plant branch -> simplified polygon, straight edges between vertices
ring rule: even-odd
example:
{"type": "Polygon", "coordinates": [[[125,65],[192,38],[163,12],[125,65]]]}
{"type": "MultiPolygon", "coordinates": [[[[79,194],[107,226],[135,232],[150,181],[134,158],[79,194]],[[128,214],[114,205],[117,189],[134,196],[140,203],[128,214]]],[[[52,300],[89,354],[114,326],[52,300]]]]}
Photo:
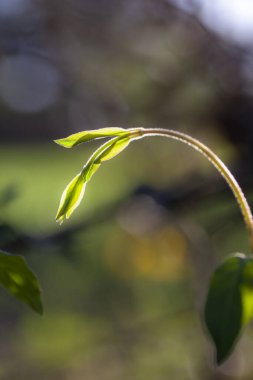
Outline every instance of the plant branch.
{"type": "Polygon", "coordinates": [[[238,183],[230,171],[227,167],[222,161],[212,150],[202,143],[196,139],[188,135],[181,132],[168,129],[156,128],[152,128],[148,129],[144,128],[137,128],[136,131],[138,130],[140,136],[144,137],[153,136],[162,136],[177,140],[182,142],[190,146],[199,152],[209,160],[218,171],[224,178],[232,191],[236,199],[242,214],[249,236],[251,252],[253,252],[253,218],[251,210],[242,190],[238,183]]]}

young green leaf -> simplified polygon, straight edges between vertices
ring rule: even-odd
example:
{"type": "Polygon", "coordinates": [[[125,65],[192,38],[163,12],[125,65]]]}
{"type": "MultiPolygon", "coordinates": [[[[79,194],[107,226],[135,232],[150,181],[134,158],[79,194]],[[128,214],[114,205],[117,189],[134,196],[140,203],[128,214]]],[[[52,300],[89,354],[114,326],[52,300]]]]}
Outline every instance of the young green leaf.
{"type": "Polygon", "coordinates": [[[85,175],[86,183],[90,180],[92,176],[98,169],[103,161],[107,161],[111,159],[123,151],[129,144],[131,140],[129,136],[125,137],[117,138],[112,139],[108,142],[103,145],[96,151],[94,153],[88,161],[83,170],[83,174],[85,175]]]}
{"type": "Polygon", "coordinates": [[[239,336],[242,327],[250,321],[253,317],[253,260],[246,258],[246,256],[241,254],[237,254],[225,261],[222,265],[217,268],[212,277],[210,283],[209,290],[205,307],[205,320],[207,327],[216,347],[216,355],[217,363],[220,364],[229,356],[239,336]]]}
{"type": "Polygon", "coordinates": [[[67,186],[62,195],[56,217],[56,221],[60,223],[61,224],[65,219],[70,217],[70,216],[76,208],[77,208],[81,201],[85,190],[85,185],[86,183],[84,177],[81,172],[71,180],[71,181],[67,186]]]}
{"type": "Polygon", "coordinates": [[[114,157],[127,147],[131,140],[129,136],[124,137],[117,137],[110,140],[97,149],[90,158],[87,163],[84,167],[82,171],[70,182],[64,191],[61,198],[60,205],[56,217],[56,221],[61,224],[65,219],[68,219],[73,212],[79,205],[83,197],[85,189],[87,183],[91,178],[93,174],[97,171],[100,166],[102,162],[110,159],[114,157]]]}
{"type": "Polygon", "coordinates": [[[25,303],[38,313],[41,314],[43,313],[43,308],[41,300],[41,293],[39,285],[37,280],[34,274],[29,268],[26,263],[23,257],[15,255],[8,254],[0,250],[0,284],[4,286],[10,293],[18,299],[25,303]]]}
{"type": "Polygon", "coordinates": [[[126,130],[126,129],[114,127],[110,127],[112,128],[105,128],[94,130],[90,130],[77,133],[71,135],[65,138],[61,139],[55,140],[56,143],[66,148],[70,148],[85,142],[96,139],[109,137],[122,136],[130,132],[126,130]]]}

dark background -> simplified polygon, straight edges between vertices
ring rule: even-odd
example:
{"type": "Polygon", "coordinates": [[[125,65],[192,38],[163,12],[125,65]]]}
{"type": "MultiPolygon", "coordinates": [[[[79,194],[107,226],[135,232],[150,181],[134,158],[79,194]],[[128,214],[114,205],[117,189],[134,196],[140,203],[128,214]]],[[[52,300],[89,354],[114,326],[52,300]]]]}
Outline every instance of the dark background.
{"type": "Polygon", "coordinates": [[[130,127],[159,127],[176,129],[198,138],[212,148],[231,168],[251,201],[252,197],[253,93],[253,8],[250,1],[230,2],[226,1],[104,0],[0,0],[0,124],[1,128],[0,247],[9,252],[24,255],[42,283],[45,312],[43,317],[37,316],[2,290],[0,296],[0,379],[89,380],[252,379],[252,330],[248,328],[231,359],[218,369],[213,364],[213,349],[202,324],[202,310],[209,274],[217,263],[231,253],[250,251],[241,215],[230,191],[209,163],[197,153],[177,142],[158,138],[134,143],[116,159],[105,164],[87,187],[86,197],[71,219],[61,226],[56,225],[54,218],[62,191],[73,176],[77,174],[97,144],[93,143],[70,150],[66,150],[54,144],[53,140],[81,130],[111,126],[130,127]]]}

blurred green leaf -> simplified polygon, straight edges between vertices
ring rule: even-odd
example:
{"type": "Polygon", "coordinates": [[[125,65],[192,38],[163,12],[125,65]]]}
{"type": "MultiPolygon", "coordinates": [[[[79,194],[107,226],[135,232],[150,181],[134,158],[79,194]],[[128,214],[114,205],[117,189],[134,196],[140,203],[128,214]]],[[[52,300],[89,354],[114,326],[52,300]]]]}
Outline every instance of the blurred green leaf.
{"type": "Polygon", "coordinates": [[[85,142],[96,139],[108,137],[121,136],[127,133],[128,133],[128,131],[122,128],[112,127],[110,128],[105,128],[94,130],[90,130],[77,133],[71,135],[65,138],[61,139],[55,140],[56,143],[66,148],[70,148],[85,142]]]}
{"type": "Polygon", "coordinates": [[[216,347],[216,358],[218,364],[222,363],[229,355],[233,349],[238,338],[242,327],[252,319],[253,315],[253,261],[240,253],[229,258],[220,266],[216,270],[212,276],[210,283],[205,309],[205,321],[208,329],[212,337],[216,347]]]}
{"type": "Polygon", "coordinates": [[[85,189],[87,183],[91,178],[93,174],[97,171],[103,161],[106,161],[114,157],[127,147],[131,140],[129,136],[125,137],[117,137],[110,140],[97,149],[90,158],[87,163],[84,167],[82,171],[70,182],[64,191],[62,195],[59,208],[57,212],[56,219],[57,222],[62,223],[66,219],[68,219],[73,212],[79,205],[83,197],[85,189]]]}
{"type": "Polygon", "coordinates": [[[243,310],[242,317],[242,325],[245,325],[250,322],[253,317],[253,259],[249,258],[245,259],[245,263],[243,271],[243,277],[241,283],[241,293],[243,310]]]}
{"type": "Polygon", "coordinates": [[[43,308],[41,300],[41,293],[39,285],[37,280],[34,274],[29,268],[26,263],[23,257],[15,255],[8,254],[0,250],[0,283],[15,297],[28,305],[39,314],[43,314],[43,308]]]}

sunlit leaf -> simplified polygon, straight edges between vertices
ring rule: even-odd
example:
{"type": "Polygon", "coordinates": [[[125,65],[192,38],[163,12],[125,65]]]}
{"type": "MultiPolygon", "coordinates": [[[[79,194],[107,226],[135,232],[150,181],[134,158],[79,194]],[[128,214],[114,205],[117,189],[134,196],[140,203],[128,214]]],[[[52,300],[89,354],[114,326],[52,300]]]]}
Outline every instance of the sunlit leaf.
{"type": "Polygon", "coordinates": [[[15,255],[11,255],[4,252],[0,251],[0,284],[2,285],[15,297],[28,305],[39,314],[43,314],[43,308],[41,300],[41,293],[39,285],[37,280],[34,274],[29,268],[26,263],[23,257],[15,255]]]}
{"type": "Polygon", "coordinates": [[[56,217],[56,221],[60,223],[61,224],[65,219],[70,217],[70,216],[76,208],[77,208],[81,201],[85,190],[85,181],[83,176],[80,172],[77,176],[76,175],[67,186],[62,195],[56,217]]]}
{"type": "Polygon", "coordinates": [[[216,358],[218,364],[222,363],[229,355],[233,349],[238,338],[242,327],[253,318],[253,260],[245,257],[246,255],[238,254],[229,258],[220,266],[216,270],[211,278],[210,285],[205,308],[205,321],[208,329],[212,337],[216,347],[216,358]]]}
{"type": "Polygon", "coordinates": [[[71,135],[65,138],[61,139],[55,140],[56,143],[66,148],[70,148],[85,142],[92,140],[101,138],[110,137],[121,136],[127,133],[128,133],[128,131],[122,128],[112,127],[110,128],[105,128],[94,130],[90,130],[77,133],[71,135]]]}
{"type": "Polygon", "coordinates": [[[250,322],[253,317],[253,259],[248,258],[245,260],[245,264],[243,272],[243,279],[241,285],[241,290],[242,300],[243,310],[242,321],[243,325],[244,325],[250,322]]]}
{"type": "Polygon", "coordinates": [[[107,161],[111,159],[120,153],[129,145],[130,141],[130,137],[126,136],[128,137],[119,138],[115,138],[111,140],[98,149],[92,156],[87,163],[84,169],[86,182],[88,182],[91,178],[93,174],[97,171],[103,161],[107,161]]]}
{"type": "Polygon", "coordinates": [[[110,141],[113,143],[107,148],[96,158],[95,162],[101,162],[106,161],[111,159],[123,151],[129,144],[131,140],[129,136],[125,136],[127,137],[116,138],[110,141]]]}
{"type": "Polygon", "coordinates": [[[106,161],[114,157],[127,147],[131,139],[128,135],[127,137],[117,137],[110,140],[97,149],[90,158],[87,163],[84,167],[82,171],[70,182],[64,191],[62,195],[59,208],[57,212],[56,219],[57,222],[62,223],[66,219],[68,219],[73,212],[78,206],[82,200],[87,182],[91,179],[92,175],[97,171],[103,161],[106,161]]]}

